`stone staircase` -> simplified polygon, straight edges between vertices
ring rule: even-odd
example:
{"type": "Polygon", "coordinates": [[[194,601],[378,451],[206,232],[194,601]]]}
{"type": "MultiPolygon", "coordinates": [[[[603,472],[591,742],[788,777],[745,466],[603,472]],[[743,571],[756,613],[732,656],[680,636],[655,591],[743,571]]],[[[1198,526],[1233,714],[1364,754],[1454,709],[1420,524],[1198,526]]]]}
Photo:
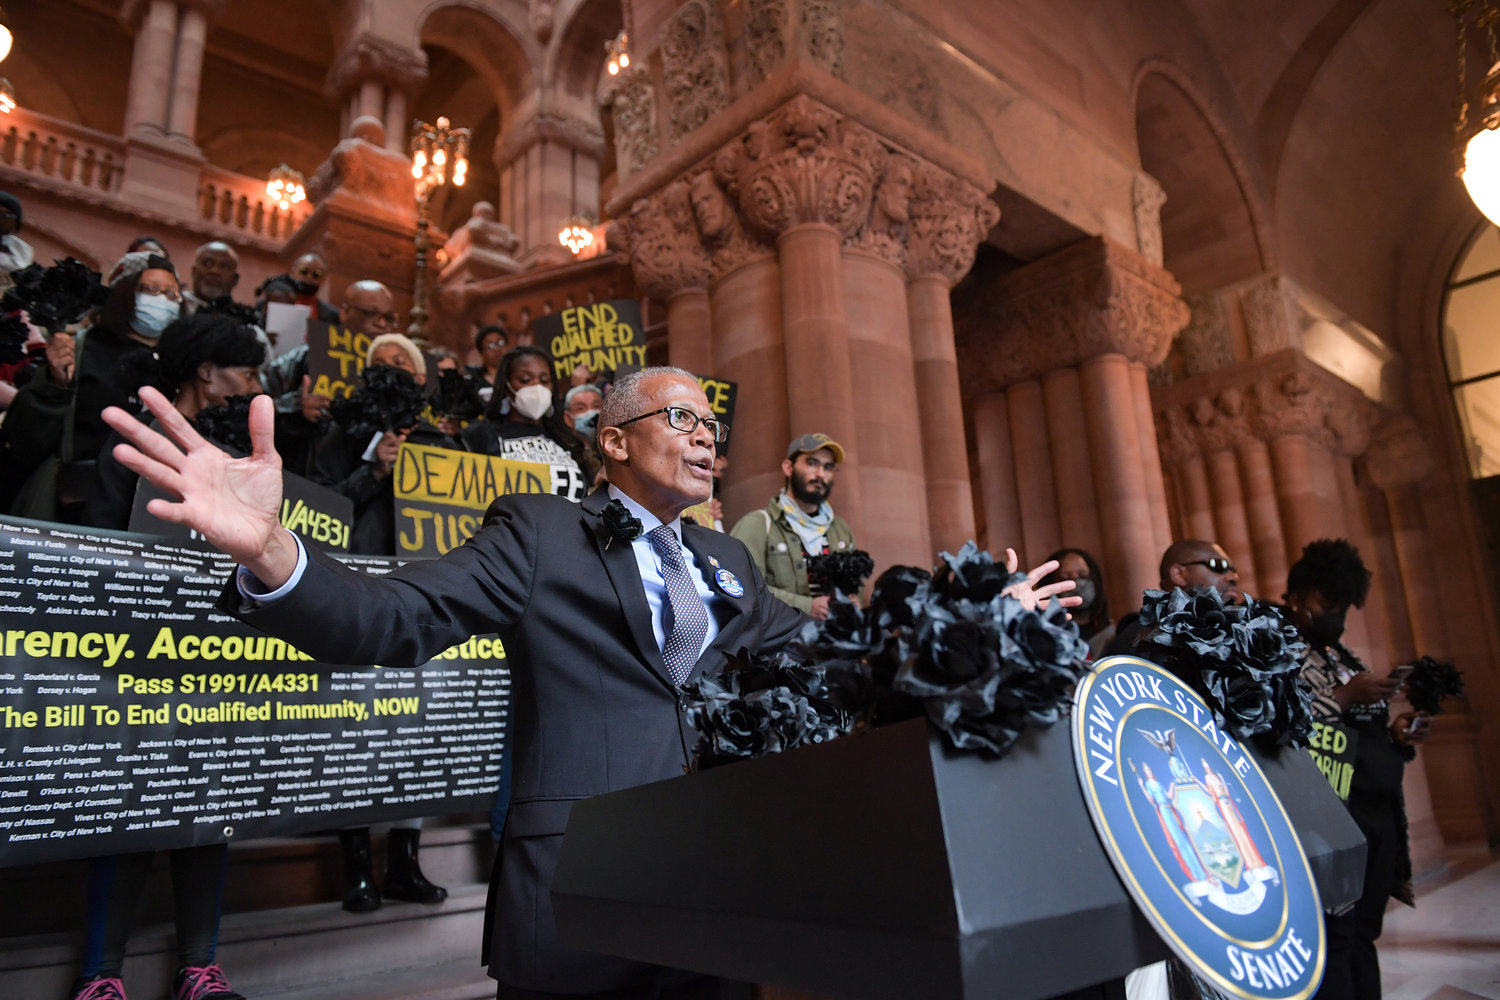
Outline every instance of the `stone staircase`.
{"type": "MultiPolygon", "coordinates": [[[[237,990],[252,1000],[477,1000],[494,996],[495,987],[478,962],[491,849],[487,827],[474,821],[424,829],[420,863],[431,880],[450,889],[447,901],[436,906],[389,902],[374,914],[346,914],[338,903],[340,849],[332,837],[261,840],[231,847],[217,957],[237,990]]],[[[71,863],[0,870],[0,895],[8,904],[0,929],[0,998],[7,1000],[64,1000],[77,970],[77,946],[84,910],[86,864],[71,863]]],[[[128,950],[124,978],[131,1000],[165,1000],[177,961],[170,912],[170,881],[161,856],[147,884],[128,950]]],[[[384,853],[377,837],[377,874],[384,853]]]]}

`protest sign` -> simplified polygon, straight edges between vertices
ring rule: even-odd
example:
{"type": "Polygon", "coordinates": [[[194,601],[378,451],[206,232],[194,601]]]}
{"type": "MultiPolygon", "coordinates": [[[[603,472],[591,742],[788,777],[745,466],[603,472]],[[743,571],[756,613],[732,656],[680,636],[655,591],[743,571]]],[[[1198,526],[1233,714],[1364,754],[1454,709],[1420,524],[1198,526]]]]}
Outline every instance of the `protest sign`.
{"type": "Polygon", "coordinates": [[[326,323],[310,320],[307,325],[307,369],[312,382],[311,393],[334,398],[350,395],[358,385],[358,376],[362,372],[372,338],[366,334],[357,334],[326,323]]]}
{"type": "Polygon", "coordinates": [[[400,555],[416,557],[436,557],[461,544],[479,528],[486,508],[500,495],[512,493],[554,493],[556,467],[546,464],[508,460],[488,455],[403,443],[393,470],[397,545],[400,555]]]}
{"type": "Polygon", "coordinates": [[[1356,758],[1357,734],[1341,724],[1315,722],[1307,751],[1340,799],[1347,800],[1349,793],[1356,758]]]}
{"type": "MultiPolygon", "coordinates": [[[[737,383],[702,375],[696,375],[698,380],[707,398],[714,415],[724,424],[732,429],[733,425],[737,398],[737,383]]],[[[732,439],[732,437],[716,445],[716,454],[727,456],[732,439]]]]}
{"type": "Polygon", "coordinates": [[[646,366],[646,349],[639,301],[631,299],[619,299],[573,307],[538,317],[531,322],[536,346],[551,353],[554,383],[566,386],[574,370],[581,363],[597,374],[617,371],[623,366],[646,366]]]}
{"type": "MultiPolygon", "coordinates": [[[[282,500],[279,519],[282,525],[313,547],[328,551],[348,551],[354,514],[352,501],[333,490],[291,473],[283,472],[282,500]]],[[[161,520],[146,510],[150,499],[171,497],[144,478],[138,482],[129,522],[129,531],[184,541],[201,541],[201,536],[184,525],[161,520]]]]}
{"type": "MultiPolygon", "coordinates": [[[[494,637],[470,637],[416,670],[326,665],[217,611],[216,600],[234,570],[228,558],[206,550],[123,532],[65,530],[48,523],[0,517],[0,866],[312,832],[406,817],[485,809],[497,786],[510,680],[504,649],[494,637]]],[[[384,575],[400,564],[394,558],[342,557],[362,572],[384,575]]]]}

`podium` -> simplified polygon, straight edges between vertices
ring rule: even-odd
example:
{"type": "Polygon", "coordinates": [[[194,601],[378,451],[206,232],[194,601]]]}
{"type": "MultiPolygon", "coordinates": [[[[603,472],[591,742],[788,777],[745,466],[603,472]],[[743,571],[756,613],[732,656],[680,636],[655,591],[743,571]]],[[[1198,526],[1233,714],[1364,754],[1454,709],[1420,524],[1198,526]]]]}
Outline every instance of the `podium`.
{"type": "MultiPolygon", "coordinates": [[[[1052,997],[1110,980],[1171,954],[1126,894],[1095,834],[1075,773],[1068,725],[1027,733],[1002,761],[955,753],[920,718],[815,747],[773,755],[584,800],[572,809],[551,891],[561,940],[578,947],[730,978],[869,1000],[1052,997]]],[[[1271,763],[1258,756],[1309,854],[1325,908],[1358,897],[1364,865],[1364,840],[1310,757],[1285,750],[1271,763]]]]}

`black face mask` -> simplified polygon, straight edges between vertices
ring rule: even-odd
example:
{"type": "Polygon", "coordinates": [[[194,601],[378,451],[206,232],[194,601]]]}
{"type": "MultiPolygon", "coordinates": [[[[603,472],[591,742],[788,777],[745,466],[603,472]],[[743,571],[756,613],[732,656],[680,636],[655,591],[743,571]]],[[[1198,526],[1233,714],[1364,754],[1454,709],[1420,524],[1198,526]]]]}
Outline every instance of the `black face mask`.
{"type": "Polygon", "coordinates": [[[1347,609],[1340,609],[1312,617],[1303,631],[1304,636],[1313,644],[1325,647],[1331,646],[1339,640],[1344,632],[1347,609]]]}
{"type": "Polygon", "coordinates": [[[298,295],[312,295],[319,291],[320,285],[302,280],[294,277],[290,279],[290,281],[298,295]]]}

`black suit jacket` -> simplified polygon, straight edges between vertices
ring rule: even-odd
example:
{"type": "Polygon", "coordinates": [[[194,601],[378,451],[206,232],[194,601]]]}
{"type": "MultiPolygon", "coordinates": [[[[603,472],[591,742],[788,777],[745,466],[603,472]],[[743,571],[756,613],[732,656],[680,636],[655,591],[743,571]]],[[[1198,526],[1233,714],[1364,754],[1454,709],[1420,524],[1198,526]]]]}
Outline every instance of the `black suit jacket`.
{"type": "MultiPolygon", "coordinates": [[[[631,544],[608,536],[599,517],[608,493],[600,489],[579,505],[548,495],[507,495],[490,507],[483,528],[469,542],[435,561],[411,563],[383,578],[363,576],[310,549],[307,573],[288,597],[264,608],[245,608],[236,593],[225,592],[235,614],[324,662],[415,666],[474,633],[498,632],[512,665],[513,789],[507,825],[490,891],[485,956],[492,976],[519,988],[557,992],[599,992],[627,987],[654,973],[651,967],[565,947],[556,940],[549,890],[558,850],[572,804],[582,798],[682,774],[694,736],[681,721],[677,690],[667,677],[631,544]]],[[[695,666],[694,677],[743,648],[770,652],[786,644],[808,619],[771,595],[743,545],[727,535],[685,523],[682,537],[704,569],[715,559],[745,585],[742,597],[728,596],[719,634],[695,666]]]]}

